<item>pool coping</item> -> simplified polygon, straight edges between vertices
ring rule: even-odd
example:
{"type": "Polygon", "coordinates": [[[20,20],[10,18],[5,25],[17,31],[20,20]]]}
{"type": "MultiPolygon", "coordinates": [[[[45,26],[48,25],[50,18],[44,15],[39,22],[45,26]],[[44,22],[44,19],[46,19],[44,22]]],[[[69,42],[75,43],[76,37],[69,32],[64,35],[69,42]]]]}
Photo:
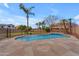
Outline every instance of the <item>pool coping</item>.
{"type": "MultiPolygon", "coordinates": [[[[59,33],[59,34],[62,34],[67,36],[69,36],[67,39],[78,40],[78,38],[75,37],[75,36],[69,34],[59,33]]],[[[32,35],[21,35],[21,36],[16,36],[16,37],[14,37],[14,40],[18,41],[18,40],[16,40],[16,38],[23,37],[23,36],[32,36],[32,35]]],[[[66,38],[54,38],[54,39],[66,39],[66,38]]],[[[22,42],[34,42],[34,41],[22,41],[22,42]]],[[[44,34],[37,34],[37,35],[44,35],[44,34]]],[[[53,33],[58,33],[58,32],[53,32],[53,33]]],[[[52,34],[52,33],[47,33],[47,34],[52,34]]],[[[40,41],[40,40],[35,40],[35,41],[40,41]]],[[[52,37],[51,39],[53,39],[52,37]]],[[[48,39],[46,39],[47,41],[48,39]]],[[[34,35],[33,35],[34,36],[34,35]]]]}

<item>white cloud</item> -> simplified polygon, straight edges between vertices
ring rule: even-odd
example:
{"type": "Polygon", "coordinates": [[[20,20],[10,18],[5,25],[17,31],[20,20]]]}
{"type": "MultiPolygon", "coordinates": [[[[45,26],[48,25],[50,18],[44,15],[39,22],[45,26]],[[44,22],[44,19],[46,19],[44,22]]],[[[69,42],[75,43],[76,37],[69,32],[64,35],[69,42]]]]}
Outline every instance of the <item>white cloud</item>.
{"type": "Polygon", "coordinates": [[[78,15],[74,17],[75,20],[79,20],[79,15],[78,15]]]}
{"type": "Polygon", "coordinates": [[[4,3],[4,5],[6,8],[10,8],[9,7],[7,3],[4,3]]]}
{"type": "Polygon", "coordinates": [[[72,21],[79,25],[79,15],[75,15],[77,16],[73,17],[74,20],[72,21]]]}
{"type": "MultiPolygon", "coordinates": [[[[24,16],[14,15],[9,12],[10,11],[2,10],[0,8],[0,23],[3,24],[8,24],[21,25],[26,25],[27,21],[26,17],[24,16]]],[[[29,19],[29,25],[33,27],[34,28],[37,26],[35,24],[40,21],[42,21],[42,19],[30,18],[29,19]]]]}
{"type": "Polygon", "coordinates": [[[55,15],[56,15],[60,12],[56,9],[51,9],[52,12],[51,13],[55,15]]]}
{"type": "Polygon", "coordinates": [[[29,22],[30,26],[33,26],[31,27],[36,28],[36,26],[37,28],[36,23],[43,21],[43,19],[39,19],[33,18],[29,18],[29,22]]]}

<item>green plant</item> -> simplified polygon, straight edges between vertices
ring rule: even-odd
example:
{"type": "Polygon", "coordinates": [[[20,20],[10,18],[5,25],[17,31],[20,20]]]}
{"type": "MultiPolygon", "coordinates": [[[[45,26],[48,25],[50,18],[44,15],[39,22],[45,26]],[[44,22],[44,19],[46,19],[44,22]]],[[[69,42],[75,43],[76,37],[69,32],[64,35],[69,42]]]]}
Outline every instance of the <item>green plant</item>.
{"type": "Polygon", "coordinates": [[[49,27],[45,27],[45,29],[43,29],[47,32],[50,32],[50,28],[49,27]]]}
{"type": "Polygon", "coordinates": [[[41,29],[41,24],[43,23],[39,22],[37,23],[36,24],[39,29],[41,29]]]}
{"type": "Polygon", "coordinates": [[[30,27],[26,27],[25,31],[30,31],[32,30],[32,27],[30,26],[28,26],[30,27]],[[28,30],[26,29],[28,28],[28,30]]]}
{"type": "Polygon", "coordinates": [[[27,20],[27,33],[28,35],[28,31],[29,29],[28,30],[29,24],[29,15],[33,15],[35,14],[30,11],[35,7],[25,8],[25,7],[22,3],[19,5],[20,9],[21,9],[25,12],[27,20]]]}
{"type": "Polygon", "coordinates": [[[20,25],[18,28],[19,30],[24,31],[26,28],[26,26],[24,25],[20,25]]]}

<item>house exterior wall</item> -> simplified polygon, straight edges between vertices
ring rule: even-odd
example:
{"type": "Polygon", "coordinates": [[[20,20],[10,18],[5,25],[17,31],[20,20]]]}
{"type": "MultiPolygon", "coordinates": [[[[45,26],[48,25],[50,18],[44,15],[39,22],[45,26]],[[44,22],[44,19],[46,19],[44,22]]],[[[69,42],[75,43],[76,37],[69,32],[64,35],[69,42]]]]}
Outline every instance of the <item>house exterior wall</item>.
{"type": "Polygon", "coordinates": [[[0,24],[0,28],[4,28],[7,29],[5,28],[15,29],[15,26],[11,24],[0,24]]]}
{"type": "MultiPolygon", "coordinates": [[[[56,25],[51,25],[51,31],[54,32],[64,32],[65,34],[66,30],[63,24],[54,24],[56,25]]],[[[67,31],[69,32],[69,27],[70,29],[69,25],[70,24],[66,24],[67,31]]]]}

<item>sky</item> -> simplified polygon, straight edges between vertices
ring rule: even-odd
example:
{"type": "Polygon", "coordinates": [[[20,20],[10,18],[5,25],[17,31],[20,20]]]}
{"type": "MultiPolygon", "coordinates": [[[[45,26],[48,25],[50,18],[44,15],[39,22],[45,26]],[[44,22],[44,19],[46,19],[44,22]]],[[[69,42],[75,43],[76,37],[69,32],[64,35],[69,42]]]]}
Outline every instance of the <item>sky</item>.
{"type": "MultiPolygon", "coordinates": [[[[29,17],[29,25],[33,27],[34,28],[36,28],[36,25],[35,24],[40,21],[43,21],[45,17],[50,16],[48,15],[53,15],[58,16],[62,18],[68,18],[66,19],[71,18],[73,18],[75,23],[79,24],[79,4],[77,3],[26,3],[23,5],[27,8],[31,7],[32,6],[36,7],[34,9],[33,8],[31,12],[35,13],[35,16],[31,15],[29,17]]],[[[0,24],[13,24],[17,26],[18,25],[26,25],[26,21],[27,23],[26,19],[26,15],[19,7],[19,3],[0,3],[0,24]]]]}

